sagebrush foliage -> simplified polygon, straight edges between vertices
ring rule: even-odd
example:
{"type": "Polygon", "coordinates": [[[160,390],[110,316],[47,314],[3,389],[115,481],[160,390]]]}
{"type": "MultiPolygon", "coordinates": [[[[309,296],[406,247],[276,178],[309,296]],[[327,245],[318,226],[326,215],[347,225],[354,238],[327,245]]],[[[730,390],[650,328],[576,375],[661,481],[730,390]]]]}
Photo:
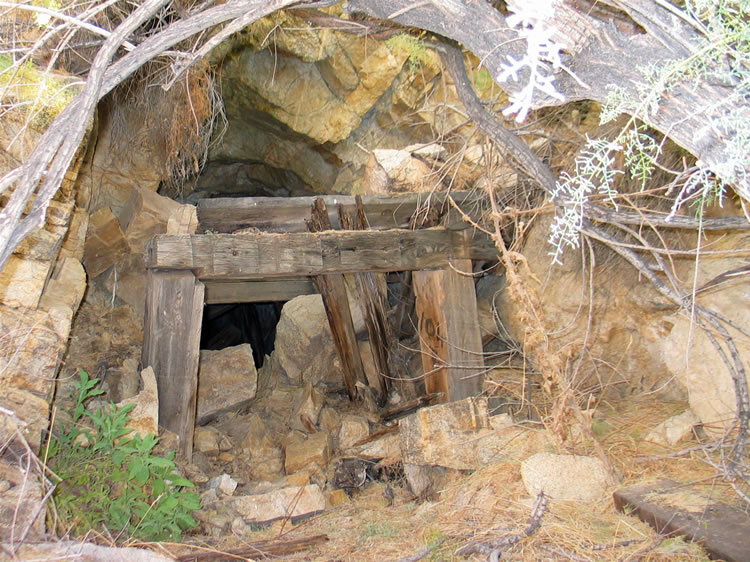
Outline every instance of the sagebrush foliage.
{"type": "Polygon", "coordinates": [[[750,122],[745,107],[750,95],[750,2],[746,0],[689,0],[682,9],[672,6],[673,13],[692,26],[698,38],[690,46],[690,54],[685,58],[639,68],[644,81],[636,85],[637,96],[630,95],[624,88],[614,85],[609,86],[609,96],[601,111],[600,124],[609,123],[624,113],[630,116],[626,124],[612,139],[589,139],[576,160],[573,174],[563,174],[557,186],[557,192],[571,202],[556,218],[550,233],[553,260],[559,262],[564,247],[578,247],[585,203],[592,194],[607,194],[613,203],[615,193],[612,182],[615,175],[626,173],[645,190],[657,169],[663,141],[658,140],[646,124],[659,111],[661,98],[677,85],[700,79],[715,82],[732,87],[732,95],[716,101],[714,111],[726,107],[707,127],[727,140],[724,161],[709,167],[700,160],[674,179],[679,187],[674,195],[670,216],[674,216],[687,201],[692,201],[698,215],[702,214],[703,207],[716,201],[720,204],[729,185],[733,185],[742,198],[750,198],[744,187],[748,182],[745,171],[750,167],[750,122]],[[615,163],[620,161],[625,164],[620,169],[615,163]]]}

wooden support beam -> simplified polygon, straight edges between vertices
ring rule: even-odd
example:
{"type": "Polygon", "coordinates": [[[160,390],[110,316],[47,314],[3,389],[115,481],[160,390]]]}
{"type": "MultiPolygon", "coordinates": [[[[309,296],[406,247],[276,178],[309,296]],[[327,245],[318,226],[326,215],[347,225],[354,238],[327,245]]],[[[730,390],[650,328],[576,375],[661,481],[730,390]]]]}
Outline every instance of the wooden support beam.
{"type": "MultiPolygon", "coordinates": [[[[230,233],[243,228],[253,227],[266,232],[303,232],[307,230],[303,219],[309,218],[309,211],[316,197],[279,198],[275,197],[255,197],[251,198],[217,198],[200,200],[197,206],[200,232],[230,233]]],[[[451,207],[446,192],[427,194],[384,195],[369,195],[362,198],[369,229],[381,230],[397,228],[422,227],[424,218],[435,219],[446,215],[451,207]]],[[[450,192],[451,198],[472,218],[479,219],[487,206],[485,194],[480,191],[467,192],[450,192]]],[[[336,207],[341,206],[346,213],[356,214],[356,201],[354,196],[331,195],[322,197],[327,208],[331,229],[341,229],[336,207]]],[[[447,223],[456,228],[466,228],[467,224],[454,213],[447,223]]]]}
{"type": "Polygon", "coordinates": [[[268,281],[253,281],[205,282],[205,304],[221,304],[282,301],[288,301],[300,295],[316,294],[317,290],[310,278],[293,279],[268,281]]]}
{"type": "Polygon", "coordinates": [[[454,401],[479,394],[482,388],[484,365],[477,311],[475,287],[471,276],[472,268],[471,260],[461,259],[450,262],[455,269],[435,271],[414,271],[413,278],[426,391],[430,393],[438,392],[443,394],[443,401],[454,401]],[[456,271],[464,271],[470,275],[462,275],[456,271]]]}
{"type": "Polygon", "coordinates": [[[159,423],[165,428],[176,433],[180,439],[179,454],[186,459],[191,459],[196,409],[200,338],[204,299],[204,285],[189,271],[170,271],[148,270],[147,275],[146,304],[144,324],[144,343],[142,351],[142,367],[153,367],[157,380],[159,403],[159,423]]]}
{"type": "MultiPolygon", "coordinates": [[[[390,364],[391,348],[394,342],[391,330],[391,326],[387,316],[387,287],[384,274],[371,272],[361,272],[353,274],[356,282],[359,295],[359,303],[362,310],[368,334],[368,341],[372,354],[374,365],[378,375],[376,380],[368,381],[377,394],[377,402],[379,406],[384,406],[386,402],[393,375],[390,364]]],[[[339,207],[339,220],[344,229],[351,230],[367,230],[367,223],[361,198],[356,196],[356,220],[345,211],[343,207],[339,207]]]]}
{"type": "Polygon", "coordinates": [[[474,239],[468,245],[463,231],[454,231],[438,228],[425,230],[355,231],[332,231],[311,233],[219,235],[157,235],[148,243],[145,263],[147,268],[193,270],[201,280],[244,280],[301,277],[334,273],[350,273],[367,271],[382,272],[445,268],[450,258],[497,259],[497,251],[489,237],[479,232],[472,232],[474,239]]]}
{"type": "MultiPolygon", "coordinates": [[[[355,401],[358,397],[357,382],[365,382],[366,378],[353,324],[344,278],[343,274],[329,274],[312,277],[315,285],[322,297],[332,333],[336,349],[342,364],[345,385],[350,399],[355,401]]],[[[331,228],[325,204],[322,198],[317,198],[313,205],[311,219],[307,226],[313,231],[331,228]]]]}

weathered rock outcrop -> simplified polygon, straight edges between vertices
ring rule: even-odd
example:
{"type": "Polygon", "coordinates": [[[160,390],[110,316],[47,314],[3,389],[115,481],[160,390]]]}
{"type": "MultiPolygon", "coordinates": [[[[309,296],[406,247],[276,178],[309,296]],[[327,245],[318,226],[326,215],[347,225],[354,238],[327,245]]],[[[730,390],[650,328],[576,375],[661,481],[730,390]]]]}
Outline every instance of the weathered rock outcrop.
{"type": "MultiPolygon", "coordinates": [[[[593,392],[613,392],[621,396],[650,392],[671,399],[687,400],[693,410],[710,431],[723,432],[735,418],[736,402],[732,380],[721,358],[702,330],[685,314],[659,294],[628,264],[613,256],[597,256],[597,265],[593,273],[593,303],[589,303],[588,271],[583,273],[580,257],[572,252],[566,253],[563,265],[552,267],[547,240],[549,221],[540,221],[531,230],[523,250],[530,269],[522,272],[524,283],[539,294],[550,343],[571,362],[581,362],[576,384],[593,392]]],[[[750,297],[741,277],[698,294],[697,302],[724,315],[740,326],[750,326],[750,297]]],[[[685,288],[688,292],[693,281],[700,287],[722,273],[742,266],[741,260],[713,255],[700,257],[696,274],[694,260],[674,258],[676,278],[687,281],[685,288]]],[[[515,340],[523,342],[526,328],[517,304],[505,292],[502,298],[496,300],[501,322],[515,340]]],[[[746,238],[738,233],[712,243],[712,250],[728,250],[746,247],[746,238]]],[[[750,347],[742,337],[734,340],[744,358],[750,355],[750,347]]]]}

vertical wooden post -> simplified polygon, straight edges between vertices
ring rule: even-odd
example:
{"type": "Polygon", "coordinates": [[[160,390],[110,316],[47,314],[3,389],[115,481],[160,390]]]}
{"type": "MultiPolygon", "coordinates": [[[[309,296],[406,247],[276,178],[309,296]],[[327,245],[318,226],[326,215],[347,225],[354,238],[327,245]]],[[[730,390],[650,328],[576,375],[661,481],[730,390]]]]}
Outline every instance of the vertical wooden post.
{"type": "Polygon", "coordinates": [[[200,338],[204,299],[204,286],[191,271],[169,271],[147,270],[146,304],[144,326],[144,343],[142,353],[142,367],[153,367],[157,380],[159,403],[159,417],[160,425],[178,434],[180,439],[179,456],[191,460],[196,410],[200,338]]]}
{"type": "MultiPolygon", "coordinates": [[[[390,323],[387,316],[387,287],[384,274],[372,272],[362,272],[353,274],[356,283],[359,300],[368,333],[368,339],[378,377],[376,381],[368,381],[377,395],[377,402],[379,406],[384,406],[387,400],[387,395],[393,377],[390,366],[391,347],[394,343],[390,323]]],[[[339,220],[344,230],[364,230],[368,228],[361,197],[357,194],[355,201],[357,216],[356,220],[344,210],[343,206],[339,206],[339,220]]]]}
{"type": "MultiPolygon", "coordinates": [[[[484,366],[482,352],[481,337],[478,320],[475,289],[472,277],[460,274],[452,269],[434,271],[417,271],[413,273],[413,279],[426,389],[427,393],[439,392],[443,394],[442,401],[449,402],[480,394],[482,387],[484,366]]],[[[470,259],[455,259],[450,261],[456,270],[472,272],[472,265],[470,259]]]]}
{"type": "MultiPolygon", "coordinates": [[[[340,274],[327,274],[313,277],[314,284],[322,297],[337,352],[342,364],[346,389],[351,400],[356,400],[359,395],[356,386],[357,381],[365,382],[366,378],[354,328],[346,290],[344,276],[340,274]]],[[[312,232],[331,230],[330,222],[323,198],[317,198],[313,205],[311,219],[308,224],[308,228],[312,232]]]]}

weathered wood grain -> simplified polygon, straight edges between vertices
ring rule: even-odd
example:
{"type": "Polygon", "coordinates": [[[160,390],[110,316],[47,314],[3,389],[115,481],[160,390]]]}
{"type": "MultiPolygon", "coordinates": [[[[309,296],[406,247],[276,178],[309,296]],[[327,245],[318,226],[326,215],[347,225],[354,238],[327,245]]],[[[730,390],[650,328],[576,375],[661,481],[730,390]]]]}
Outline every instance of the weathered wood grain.
{"type": "Polygon", "coordinates": [[[157,235],[148,244],[145,258],[146,268],[193,270],[201,280],[245,280],[311,276],[332,273],[352,273],[366,271],[383,272],[442,268],[447,266],[450,258],[496,259],[497,251],[488,236],[474,232],[475,238],[470,244],[466,244],[463,232],[437,228],[424,230],[356,231],[331,231],[310,233],[218,235],[157,235]]]}
{"type": "MultiPolygon", "coordinates": [[[[356,384],[365,382],[366,378],[351,315],[344,276],[339,273],[313,276],[314,283],[321,295],[329,322],[337,352],[342,365],[345,385],[350,400],[356,400],[359,396],[356,384]]],[[[322,197],[314,201],[308,226],[311,231],[315,231],[331,228],[326,206],[322,197]]]]}
{"type": "MultiPolygon", "coordinates": [[[[251,198],[218,198],[201,200],[198,204],[199,232],[211,231],[221,233],[230,233],[243,228],[253,227],[266,232],[307,232],[304,220],[309,217],[309,211],[316,197],[279,198],[275,197],[255,197],[251,198]]],[[[370,229],[380,230],[421,226],[420,217],[431,215],[443,216],[450,208],[446,192],[428,194],[385,195],[369,195],[362,198],[367,223],[370,229]]],[[[341,229],[337,211],[339,205],[348,213],[356,213],[355,196],[329,195],[322,197],[326,205],[331,229],[341,229]]],[[[483,203],[485,196],[480,192],[452,192],[451,196],[470,217],[478,219],[486,207],[483,203]]],[[[468,226],[453,214],[449,223],[456,228],[464,228],[468,226]]]]}
{"type": "MultiPolygon", "coordinates": [[[[383,273],[361,272],[353,274],[356,283],[359,296],[359,305],[362,310],[368,334],[368,339],[377,375],[374,379],[368,381],[374,388],[379,406],[384,406],[387,399],[388,391],[393,376],[390,365],[391,346],[395,343],[392,336],[391,327],[387,315],[387,287],[383,273]]],[[[357,195],[355,199],[356,209],[356,220],[345,211],[343,207],[339,207],[339,221],[346,230],[367,230],[367,224],[362,199],[357,195]]]]}
{"type": "Polygon", "coordinates": [[[204,299],[204,285],[189,271],[170,271],[148,270],[147,275],[146,304],[144,324],[144,343],[142,351],[142,367],[153,367],[157,379],[159,403],[159,424],[176,433],[180,438],[179,455],[189,460],[192,454],[196,409],[200,338],[204,299]]]}
{"type": "Polygon", "coordinates": [[[317,290],[310,278],[263,281],[205,282],[205,304],[219,304],[286,301],[301,295],[317,294],[317,290]]]}
{"type": "Polygon", "coordinates": [[[457,271],[472,272],[471,261],[462,259],[451,261],[453,268],[439,271],[414,271],[413,277],[422,359],[425,376],[425,388],[428,393],[443,393],[442,401],[453,401],[477,395],[482,389],[484,367],[474,285],[472,276],[460,275],[457,271]]]}
{"type": "Polygon", "coordinates": [[[694,486],[685,486],[669,480],[663,480],[647,485],[633,486],[617,490],[613,495],[616,508],[624,513],[634,515],[654,528],[656,532],[665,537],[682,536],[688,540],[700,543],[706,549],[710,558],[732,562],[750,561],[750,551],[748,539],[750,532],[750,515],[735,507],[720,504],[706,496],[694,486]],[[670,505],[663,498],[668,498],[670,493],[677,494],[675,500],[679,505],[680,495],[692,499],[692,507],[681,508],[670,505]],[[702,509],[694,511],[695,498],[706,500],[702,509]]]}

